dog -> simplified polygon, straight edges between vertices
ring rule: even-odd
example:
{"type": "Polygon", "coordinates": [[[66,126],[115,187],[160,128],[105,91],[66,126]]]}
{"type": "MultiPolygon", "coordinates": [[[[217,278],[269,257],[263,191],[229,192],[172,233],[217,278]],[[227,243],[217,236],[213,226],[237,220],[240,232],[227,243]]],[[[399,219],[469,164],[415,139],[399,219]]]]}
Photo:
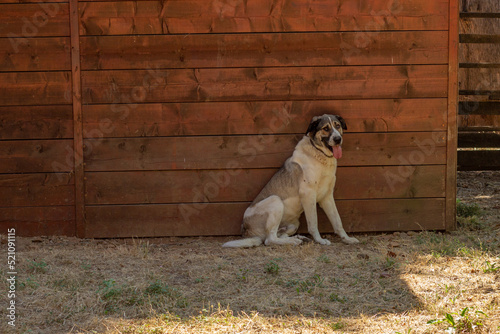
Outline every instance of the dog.
{"type": "Polygon", "coordinates": [[[325,212],[332,225],[335,232],[345,244],[354,244],[359,242],[356,238],[348,236],[343,227],[333,196],[333,191],[336,179],[337,160],[342,157],[343,130],[347,130],[346,122],[341,116],[325,114],[313,117],[303,138],[298,142],[291,156],[270,180],[247,209],[244,214],[242,226],[242,234],[245,239],[230,241],[221,246],[226,247],[252,247],[262,245],[300,245],[306,237],[294,236],[299,226],[299,218],[304,211],[308,230],[312,238],[318,243],[324,245],[330,245],[330,241],[321,237],[318,228],[316,203],[318,203],[325,212]]]}

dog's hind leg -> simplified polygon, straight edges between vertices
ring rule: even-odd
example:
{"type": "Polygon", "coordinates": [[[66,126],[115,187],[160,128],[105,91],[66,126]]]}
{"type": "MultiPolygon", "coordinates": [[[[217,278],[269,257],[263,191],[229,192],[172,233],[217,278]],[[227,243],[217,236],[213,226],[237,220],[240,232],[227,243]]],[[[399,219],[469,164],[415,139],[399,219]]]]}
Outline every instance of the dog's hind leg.
{"type": "Polygon", "coordinates": [[[284,209],[284,205],[281,199],[277,196],[273,195],[258,203],[259,207],[259,211],[267,213],[267,217],[265,225],[266,233],[265,245],[273,245],[271,244],[282,245],[287,244],[296,245],[300,244],[302,241],[294,237],[290,237],[286,234],[281,235],[278,238],[278,233],[281,221],[283,217],[284,209]]]}

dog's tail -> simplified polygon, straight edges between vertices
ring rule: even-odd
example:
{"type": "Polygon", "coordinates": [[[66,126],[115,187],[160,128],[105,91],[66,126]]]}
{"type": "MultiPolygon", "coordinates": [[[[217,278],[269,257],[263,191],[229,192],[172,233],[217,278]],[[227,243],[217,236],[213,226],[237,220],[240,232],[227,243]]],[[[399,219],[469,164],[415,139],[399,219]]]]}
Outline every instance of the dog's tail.
{"type": "Polygon", "coordinates": [[[252,238],[248,238],[239,240],[230,241],[223,244],[222,247],[235,248],[253,247],[261,245],[263,242],[261,238],[259,237],[250,237],[252,238]]]}

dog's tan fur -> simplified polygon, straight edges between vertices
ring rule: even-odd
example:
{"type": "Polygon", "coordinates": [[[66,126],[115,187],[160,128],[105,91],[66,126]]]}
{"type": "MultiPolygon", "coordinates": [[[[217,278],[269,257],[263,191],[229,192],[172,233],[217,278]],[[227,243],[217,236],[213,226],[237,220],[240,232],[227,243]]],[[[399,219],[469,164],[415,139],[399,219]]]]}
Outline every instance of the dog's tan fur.
{"type": "Polygon", "coordinates": [[[334,201],[333,190],[336,179],[337,158],[341,157],[342,131],[347,128],[344,121],[340,116],[324,114],[313,118],[305,135],[296,146],[292,156],[286,161],[284,165],[271,179],[244,213],[242,228],[244,239],[227,242],[223,247],[249,247],[261,245],[284,244],[298,245],[302,243],[302,238],[298,236],[293,236],[299,227],[299,217],[304,211],[307,222],[308,232],[316,242],[325,245],[330,245],[329,240],[321,238],[318,228],[316,202],[323,208],[335,231],[344,243],[351,244],[360,242],[355,238],[349,237],[344,229],[334,201]]]}

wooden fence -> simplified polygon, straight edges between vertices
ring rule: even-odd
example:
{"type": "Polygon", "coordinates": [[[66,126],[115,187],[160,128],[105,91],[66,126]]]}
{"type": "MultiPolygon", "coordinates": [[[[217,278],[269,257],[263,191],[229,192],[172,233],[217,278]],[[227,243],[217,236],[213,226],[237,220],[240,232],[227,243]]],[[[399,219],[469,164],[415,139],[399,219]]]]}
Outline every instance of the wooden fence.
{"type": "Polygon", "coordinates": [[[491,0],[465,0],[461,2],[460,25],[459,79],[460,85],[459,120],[459,137],[458,168],[464,170],[500,170],[500,62],[498,58],[500,54],[500,2],[491,0]]]}
{"type": "MultiPolygon", "coordinates": [[[[238,234],[244,209],[294,149],[294,145],[304,133],[311,116],[327,112],[342,114],[348,124],[343,157],[339,162],[336,200],[347,231],[383,231],[455,228],[458,7],[457,0],[427,0],[349,2],[333,0],[316,1],[242,0],[136,1],[71,1],[52,2],[0,0],[0,180],[1,192],[0,223],[2,227],[16,226],[19,235],[61,234],[85,237],[111,237],[238,234]]],[[[324,216],[320,216],[322,232],[332,232],[324,216]]]]}

